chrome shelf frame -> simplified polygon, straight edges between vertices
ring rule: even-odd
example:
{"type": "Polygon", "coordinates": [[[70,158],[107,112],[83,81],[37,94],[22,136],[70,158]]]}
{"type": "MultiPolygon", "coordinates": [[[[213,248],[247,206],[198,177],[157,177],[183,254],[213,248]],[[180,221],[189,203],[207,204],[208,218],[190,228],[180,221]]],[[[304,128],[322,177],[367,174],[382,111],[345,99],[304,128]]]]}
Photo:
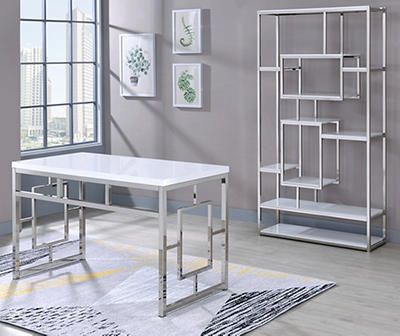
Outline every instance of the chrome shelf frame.
{"type": "Polygon", "coordinates": [[[257,187],[259,235],[291,239],[341,247],[346,247],[369,252],[384,244],[387,239],[387,77],[387,20],[385,7],[357,6],[264,10],[257,11],[257,90],[258,182],[257,187]],[[340,148],[343,141],[355,141],[366,146],[366,181],[365,185],[366,203],[364,207],[319,202],[319,190],[331,184],[340,184],[340,148]],[[321,53],[281,54],[281,16],[321,15],[322,21],[322,38],[321,53]],[[338,60],[340,67],[340,93],[335,95],[317,94],[304,94],[302,86],[302,59],[329,59],[338,60]],[[320,117],[318,109],[320,101],[332,101],[332,105],[339,103],[345,99],[354,99],[365,100],[365,131],[349,131],[340,129],[340,120],[320,117]],[[263,116],[262,75],[265,71],[275,74],[275,162],[267,164],[263,156],[262,139],[263,134],[262,125],[263,116]],[[312,228],[301,229],[294,225],[281,223],[281,212],[285,212],[328,219],[333,218],[345,221],[357,221],[365,224],[366,231],[365,235],[348,234],[349,238],[345,237],[346,233],[339,232],[334,239],[333,230],[318,230],[312,234],[312,228]],[[365,35],[366,47],[364,54],[352,54],[344,48],[344,19],[348,13],[359,13],[365,17],[365,35]],[[303,138],[302,129],[309,126],[317,127],[319,131],[319,176],[314,177],[303,176],[303,138]],[[371,166],[379,162],[372,162],[371,153],[371,144],[378,141],[381,143],[382,159],[382,198],[378,209],[372,207],[372,181],[371,166]],[[262,64],[262,19],[268,15],[275,23],[275,64],[262,64]],[[372,131],[371,112],[371,73],[378,73],[381,77],[382,87],[378,99],[382,99],[381,110],[381,129],[372,131]],[[298,162],[285,163],[284,127],[288,125],[298,128],[298,162]],[[323,145],[324,141],[336,141],[336,179],[329,179],[323,176],[323,145]],[[372,15],[381,15],[381,51],[382,59],[381,64],[372,65],[371,58],[372,15]],[[328,51],[328,29],[327,20],[328,16],[339,16],[339,50],[328,51]],[[269,201],[264,199],[262,193],[263,177],[265,173],[275,174],[275,199],[269,201]],[[298,88],[295,94],[284,93],[284,74],[288,71],[297,72],[298,88]],[[281,119],[281,99],[292,99],[296,102],[295,118],[281,119]],[[356,92],[350,95],[344,92],[343,77],[344,73],[353,73],[356,77],[356,92]],[[301,101],[310,101],[314,103],[313,118],[306,118],[301,115],[300,106],[301,101]],[[266,228],[262,227],[263,219],[263,210],[275,211],[276,223],[266,228]],[[297,196],[293,199],[281,198],[281,190],[282,186],[294,188],[297,196]],[[301,199],[301,189],[314,189],[314,201],[301,199]],[[381,220],[381,236],[372,235],[372,220],[381,220]],[[284,174],[289,171],[297,172],[297,178],[284,179],[284,174]],[[366,83],[361,96],[361,74],[366,83]],[[335,125],[335,130],[325,130],[324,125],[335,125]],[[293,64],[285,64],[286,59],[291,59],[293,64]]]}
{"type": "Polygon", "coordinates": [[[321,54],[281,54],[280,64],[284,69],[286,71],[280,71],[281,78],[280,79],[280,89],[281,99],[287,99],[323,101],[342,101],[345,99],[360,99],[360,83],[361,79],[360,72],[362,72],[360,68],[361,60],[361,56],[357,54],[329,54],[323,53],[321,54]],[[340,77],[339,82],[339,93],[331,95],[320,95],[304,94],[302,88],[302,73],[303,61],[308,59],[314,59],[318,60],[320,59],[335,60],[339,62],[340,71],[339,72],[340,77]],[[299,73],[298,80],[299,86],[297,94],[288,94],[284,92],[284,72],[288,71],[298,71],[299,73]],[[345,94],[344,89],[344,73],[356,73],[357,92],[355,96],[345,94]],[[344,60],[345,58],[354,59],[356,60],[356,67],[345,67],[344,60]],[[297,60],[299,66],[295,67],[285,67],[285,60],[297,60]]]}

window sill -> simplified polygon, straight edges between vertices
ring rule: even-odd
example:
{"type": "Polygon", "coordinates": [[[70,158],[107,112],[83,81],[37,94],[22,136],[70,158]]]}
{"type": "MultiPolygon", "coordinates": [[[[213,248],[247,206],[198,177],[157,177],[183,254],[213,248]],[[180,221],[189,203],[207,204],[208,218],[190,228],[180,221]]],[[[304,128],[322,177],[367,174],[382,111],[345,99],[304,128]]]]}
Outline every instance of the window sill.
{"type": "Polygon", "coordinates": [[[100,150],[104,148],[103,144],[98,142],[93,143],[79,144],[75,145],[60,147],[35,150],[21,152],[21,159],[30,159],[38,157],[57,155],[89,150],[89,149],[94,150],[100,150]]]}

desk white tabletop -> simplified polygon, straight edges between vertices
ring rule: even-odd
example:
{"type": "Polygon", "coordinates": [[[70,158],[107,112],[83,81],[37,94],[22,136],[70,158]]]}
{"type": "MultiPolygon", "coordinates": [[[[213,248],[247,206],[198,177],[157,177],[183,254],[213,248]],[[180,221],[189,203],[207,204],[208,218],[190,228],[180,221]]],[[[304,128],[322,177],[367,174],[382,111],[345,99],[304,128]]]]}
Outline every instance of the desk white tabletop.
{"type": "Polygon", "coordinates": [[[18,172],[22,173],[55,176],[62,176],[66,178],[86,178],[94,180],[113,182],[161,187],[171,186],[191,181],[215,177],[229,173],[229,167],[227,166],[205,164],[154,159],[113,155],[89,153],[75,153],[27,160],[16,161],[12,163],[12,167],[18,172]]]}

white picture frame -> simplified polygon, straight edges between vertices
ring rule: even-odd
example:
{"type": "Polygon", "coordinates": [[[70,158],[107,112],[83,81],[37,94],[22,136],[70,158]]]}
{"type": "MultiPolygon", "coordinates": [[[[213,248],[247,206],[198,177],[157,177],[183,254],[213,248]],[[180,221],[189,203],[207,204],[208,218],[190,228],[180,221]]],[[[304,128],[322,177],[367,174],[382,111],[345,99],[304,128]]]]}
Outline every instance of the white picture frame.
{"type": "Polygon", "coordinates": [[[138,34],[120,34],[120,95],[124,97],[156,97],[156,61],[155,54],[156,42],[156,37],[154,33],[142,33],[138,34]]]}
{"type": "Polygon", "coordinates": [[[180,108],[203,108],[203,68],[202,64],[196,63],[180,63],[178,64],[173,64],[172,73],[173,71],[173,106],[180,108]]]}
{"type": "Polygon", "coordinates": [[[202,24],[202,9],[181,9],[172,11],[172,40],[173,54],[201,54],[203,51],[202,24]]]}

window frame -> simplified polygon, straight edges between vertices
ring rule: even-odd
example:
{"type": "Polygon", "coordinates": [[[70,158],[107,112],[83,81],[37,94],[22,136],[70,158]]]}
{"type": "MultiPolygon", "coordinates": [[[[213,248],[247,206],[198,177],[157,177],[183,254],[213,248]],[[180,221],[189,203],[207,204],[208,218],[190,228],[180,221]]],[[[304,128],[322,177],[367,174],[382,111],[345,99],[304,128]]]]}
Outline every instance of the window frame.
{"type": "MultiPolygon", "coordinates": [[[[20,151],[22,157],[28,157],[50,153],[54,153],[94,147],[102,147],[102,112],[101,108],[102,104],[102,63],[101,57],[102,53],[101,38],[101,0],[94,0],[94,16],[93,21],[84,21],[73,19],[73,0],[68,0],[69,4],[69,19],[48,19],[46,14],[47,0],[42,0],[42,18],[24,18],[20,17],[20,24],[23,22],[37,22],[42,24],[42,58],[41,62],[23,62],[20,58],[20,70],[24,66],[35,65],[43,67],[42,85],[43,95],[43,100],[40,105],[22,106],[20,101],[20,114],[24,109],[41,108],[43,112],[43,146],[39,148],[27,149],[22,149],[22,142],[20,142],[20,151]],[[47,61],[47,23],[63,23],[68,24],[69,30],[69,48],[68,59],[64,61],[47,61]],[[65,65],[69,67],[68,73],[69,81],[66,86],[69,92],[69,97],[67,102],[63,103],[48,104],[47,97],[47,65],[65,65]],[[48,109],[53,107],[64,106],[68,107],[69,143],[58,145],[48,146],[48,109]],[[72,33],[74,24],[89,24],[94,26],[94,57],[93,61],[80,60],[76,61],[73,58],[74,52],[73,48],[74,44],[72,33]],[[94,74],[93,101],[74,102],[73,92],[74,88],[74,65],[84,65],[87,64],[94,66],[94,74]],[[74,142],[74,106],[85,105],[92,104],[94,109],[93,120],[93,129],[94,139],[91,141],[79,142],[74,142]]],[[[21,132],[22,124],[21,124],[19,132],[21,132]]]]}

